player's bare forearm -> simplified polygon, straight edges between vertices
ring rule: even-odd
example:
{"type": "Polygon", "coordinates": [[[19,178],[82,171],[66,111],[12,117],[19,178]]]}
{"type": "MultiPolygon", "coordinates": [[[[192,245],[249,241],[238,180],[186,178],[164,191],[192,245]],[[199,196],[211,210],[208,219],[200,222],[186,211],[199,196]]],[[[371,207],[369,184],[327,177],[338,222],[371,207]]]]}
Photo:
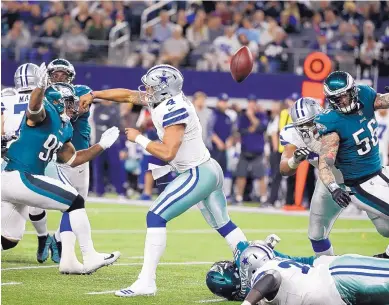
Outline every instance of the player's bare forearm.
{"type": "Polygon", "coordinates": [[[85,150],[76,151],[73,145],[67,141],[61,149],[57,154],[58,160],[61,163],[66,163],[72,167],[75,167],[90,161],[100,154],[104,151],[103,147],[99,144],[96,144],[85,150]]]}
{"type": "Polygon", "coordinates": [[[45,119],[46,115],[45,110],[43,106],[43,102],[45,90],[38,87],[32,91],[26,115],[29,120],[35,123],[37,123],[41,122],[45,119]]]}
{"type": "Polygon", "coordinates": [[[333,175],[332,168],[334,167],[337,154],[339,147],[340,139],[337,133],[331,133],[326,135],[321,138],[321,143],[322,145],[319,157],[319,176],[323,183],[328,187],[328,185],[335,182],[335,176],[333,175]]]}
{"type": "Polygon", "coordinates": [[[385,94],[380,94],[378,92],[375,100],[374,105],[375,110],[380,109],[388,109],[389,107],[389,93],[385,94]]]}
{"type": "Polygon", "coordinates": [[[148,152],[159,159],[164,160],[162,161],[168,162],[172,161],[175,157],[177,153],[179,147],[181,143],[181,141],[174,146],[166,145],[166,144],[153,141],[154,142],[150,142],[146,149],[148,152]]]}
{"type": "Polygon", "coordinates": [[[142,104],[141,97],[141,93],[138,91],[126,89],[116,88],[118,89],[110,89],[99,91],[93,91],[93,94],[96,99],[102,99],[112,101],[119,103],[121,103],[142,104]]]}
{"type": "Polygon", "coordinates": [[[278,291],[280,286],[281,286],[282,280],[281,276],[279,272],[274,270],[268,270],[265,275],[262,276],[254,285],[245,299],[242,305],[252,305],[256,304],[264,298],[271,299],[275,297],[278,291]]]}

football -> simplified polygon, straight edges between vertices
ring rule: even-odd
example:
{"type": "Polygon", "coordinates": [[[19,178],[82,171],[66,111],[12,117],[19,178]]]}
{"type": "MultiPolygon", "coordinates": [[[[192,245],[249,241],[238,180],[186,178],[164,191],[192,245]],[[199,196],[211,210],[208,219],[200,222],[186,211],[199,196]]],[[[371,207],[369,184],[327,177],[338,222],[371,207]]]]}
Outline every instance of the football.
{"type": "Polygon", "coordinates": [[[239,83],[243,82],[248,76],[251,72],[253,68],[253,57],[251,52],[247,46],[243,46],[232,56],[230,64],[230,68],[231,74],[234,80],[239,83]]]}

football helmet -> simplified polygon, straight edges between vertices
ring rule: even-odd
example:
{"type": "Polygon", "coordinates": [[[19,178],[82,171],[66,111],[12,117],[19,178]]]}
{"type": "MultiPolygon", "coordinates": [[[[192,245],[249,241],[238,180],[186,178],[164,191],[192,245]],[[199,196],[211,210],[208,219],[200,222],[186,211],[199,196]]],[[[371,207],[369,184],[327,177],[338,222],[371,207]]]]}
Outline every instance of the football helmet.
{"type": "Polygon", "coordinates": [[[335,71],[330,74],[326,79],[324,83],[324,91],[325,95],[329,102],[332,108],[339,112],[347,114],[353,112],[357,108],[358,104],[358,93],[357,88],[355,82],[353,78],[349,73],[342,71],[335,71]]]}
{"type": "Polygon", "coordinates": [[[29,91],[31,91],[35,89],[39,81],[37,73],[38,74],[39,67],[36,65],[32,63],[27,63],[18,67],[14,75],[14,80],[15,88],[19,93],[29,91]]]}
{"type": "Polygon", "coordinates": [[[47,69],[49,76],[49,80],[51,84],[54,84],[59,82],[66,83],[72,83],[75,77],[76,73],[74,67],[68,60],[60,58],[56,59],[55,59],[48,64],[47,69]],[[66,72],[67,76],[65,79],[56,80],[54,76],[55,76],[54,73],[58,71],[66,72]]]}
{"type": "Polygon", "coordinates": [[[240,258],[240,262],[241,268],[248,268],[248,275],[250,280],[252,275],[255,271],[257,269],[263,266],[266,262],[275,258],[275,255],[273,249],[266,245],[254,244],[244,250],[240,258]]]}
{"type": "Polygon", "coordinates": [[[162,102],[182,92],[183,80],[183,76],[179,70],[172,66],[168,65],[158,65],[149,69],[145,75],[141,79],[143,85],[139,86],[138,90],[140,91],[141,100],[149,104],[157,104],[162,102]]]}
{"type": "Polygon", "coordinates": [[[206,276],[206,284],[210,291],[214,294],[221,297],[225,298],[229,300],[233,300],[235,295],[240,291],[240,286],[241,286],[239,273],[237,267],[233,262],[229,261],[218,261],[211,267],[206,276]]]}
{"type": "Polygon", "coordinates": [[[46,90],[46,100],[54,106],[60,115],[63,121],[68,121],[72,118],[78,115],[79,107],[79,98],[76,96],[74,87],[70,84],[66,83],[56,83],[46,90]]]}

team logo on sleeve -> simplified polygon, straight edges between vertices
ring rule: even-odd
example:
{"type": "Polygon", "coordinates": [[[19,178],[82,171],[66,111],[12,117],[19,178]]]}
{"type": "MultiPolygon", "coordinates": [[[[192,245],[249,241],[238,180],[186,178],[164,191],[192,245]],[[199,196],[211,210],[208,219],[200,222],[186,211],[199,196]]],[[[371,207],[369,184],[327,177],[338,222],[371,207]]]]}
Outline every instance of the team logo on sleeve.
{"type": "Polygon", "coordinates": [[[316,123],[318,122],[315,123],[318,130],[324,132],[327,130],[327,127],[324,125],[320,123],[316,123]]]}

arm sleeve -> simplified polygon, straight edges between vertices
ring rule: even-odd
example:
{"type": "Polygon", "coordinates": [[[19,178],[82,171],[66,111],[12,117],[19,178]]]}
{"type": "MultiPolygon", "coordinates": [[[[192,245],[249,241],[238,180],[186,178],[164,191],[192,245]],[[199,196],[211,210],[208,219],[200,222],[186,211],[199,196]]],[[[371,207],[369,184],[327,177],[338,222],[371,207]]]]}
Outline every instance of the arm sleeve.
{"type": "Polygon", "coordinates": [[[187,125],[189,122],[189,114],[187,109],[183,105],[179,105],[179,106],[174,108],[174,110],[170,111],[169,111],[167,106],[165,106],[165,112],[163,116],[163,120],[162,124],[163,128],[170,126],[179,124],[183,124],[187,125]]]}
{"type": "Polygon", "coordinates": [[[367,85],[358,85],[358,99],[363,105],[365,109],[363,110],[368,117],[372,117],[374,114],[375,109],[374,108],[374,104],[377,94],[375,90],[369,86],[367,85]]]}
{"type": "Polygon", "coordinates": [[[254,284],[249,294],[247,295],[246,300],[251,304],[256,304],[264,298],[271,300],[277,293],[282,281],[282,278],[279,272],[275,270],[268,270],[264,272],[259,274],[258,274],[254,284]]]}
{"type": "Polygon", "coordinates": [[[315,256],[306,257],[290,256],[282,253],[275,250],[273,250],[276,257],[287,259],[290,259],[300,263],[312,266],[316,258],[315,256]]]}

